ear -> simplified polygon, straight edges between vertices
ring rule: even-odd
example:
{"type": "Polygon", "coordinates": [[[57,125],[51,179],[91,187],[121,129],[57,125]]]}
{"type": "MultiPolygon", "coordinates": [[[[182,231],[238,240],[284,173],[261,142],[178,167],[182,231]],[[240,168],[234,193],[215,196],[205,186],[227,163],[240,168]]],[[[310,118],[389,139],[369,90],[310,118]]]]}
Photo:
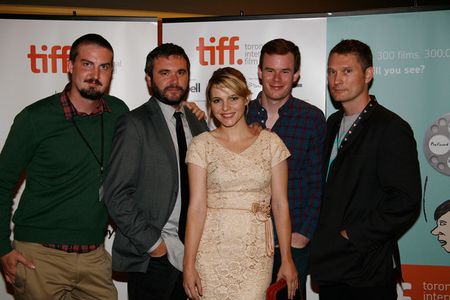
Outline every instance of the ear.
{"type": "Polygon", "coordinates": [[[259,81],[263,80],[262,79],[262,71],[259,65],[258,68],[258,72],[257,70],[259,81]]]}
{"type": "Polygon", "coordinates": [[[293,81],[295,84],[298,83],[298,82],[300,78],[300,67],[299,69],[295,74],[294,72],[293,81]]]}
{"type": "Polygon", "coordinates": [[[151,81],[152,83],[151,78],[150,76],[146,74],[145,76],[145,80],[147,84],[148,87],[151,87],[151,81]]]}
{"type": "Polygon", "coordinates": [[[73,72],[73,64],[71,60],[68,60],[67,63],[67,67],[68,73],[72,74],[73,72]]]}
{"type": "Polygon", "coordinates": [[[374,71],[373,67],[368,67],[365,71],[365,83],[368,84],[372,81],[373,77],[374,71]]]}

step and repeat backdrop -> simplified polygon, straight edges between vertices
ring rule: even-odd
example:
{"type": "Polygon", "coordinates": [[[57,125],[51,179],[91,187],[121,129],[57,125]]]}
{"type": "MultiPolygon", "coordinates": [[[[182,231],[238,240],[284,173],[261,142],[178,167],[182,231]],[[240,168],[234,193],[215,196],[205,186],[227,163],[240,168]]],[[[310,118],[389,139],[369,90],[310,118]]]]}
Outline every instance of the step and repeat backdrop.
{"type": "MultiPolygon", "coordinates": [[[[352,14],[303,15],[174,19],[162,19],[162,41],[176,43],[185,49],[191,61],[190,99],[205,108],[205,89],[211,73],[222,66],[234,66],[245,74],[255,98],[261,88],[256,74],[260,50],[264,42],[280,37],[291,40],[299,46],[302,57],[300,81],[293,91],[293,95],[316,105],[328,115],[334,111],[326,88],[326,64],[328,51],[342,39],[358,39],[371,46],[374,57],[375,75],[371,93],[377,96],[379,102],[397,113],[411,124],[417,141],[423,186],[422,212],[414,226],[399,240],[405,282],[398,287],[399,299],[450,299],[450,212],[444,210],[450,200],[450,34],[450,9],[408,12],[404,11],[352,14]]],[[[115,71],[110,93],[124,100],[131,109],[145,102],[149,97],[143,73],[146,54],[157,45],[157,20],[152,18],[95,19],[26,19],[19,17],[0,18],[1,60],[0,78],[2,86],[0,118],[0,144],[2,148],[15,115],[27,105],[52,93],[60,92],[68,81],[65,66],[71,44],[77,37],[90,32],[99,33],[112,43],[115,53],[115,71]]],[[[126,299],[126,285],[118,276],[117,281],[120,299],[126,299]]],[[[0,299],[12,299],[3,280],[0,286],[0,299]]],[[[110,249],[115,233],[110,227],[105,245],[110,249]]],[[[308,286],[308,299],[318,299],[318,295],[308,286]]]]}

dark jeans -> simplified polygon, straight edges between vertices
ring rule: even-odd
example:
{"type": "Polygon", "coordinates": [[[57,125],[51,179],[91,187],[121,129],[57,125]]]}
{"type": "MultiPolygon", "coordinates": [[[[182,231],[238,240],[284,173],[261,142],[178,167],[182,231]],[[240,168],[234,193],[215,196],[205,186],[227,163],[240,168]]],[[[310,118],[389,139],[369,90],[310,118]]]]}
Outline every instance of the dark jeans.
{"type": "Polygon", "coordinates": [[[352,287],[344,284],[328,285],[319,285],[319,300],[334,300],[338,299],[355,300],[397,300],[396,282],[392,282],[391,284],[383,286],[365,287],[352,287]]]}
{"type": "Polygon", "coordinates": [[[166,255],[159,258],[153,258],[151,259],[146,273],[132,272],[128,273],[128,296],[129,300],[186,300],[187,298],[183,286],[183,278],[182,273],[170,264],[166,255]]]}
{"type": "MultiPolygon", "coordinates": [[[[296,266],[300,282],[301,293],[297,291],[294,299],[297,300],[303,299],[299,297],[302,296],[304,300],[306,300],[306,281],[308,273],[309,263],[309,258],[310,248],[308,244],[306,247],[301,249],[295,248],[291,248],[292,252],[293,259],[296,266]]],[[[272,282],[275,282],[279,269],[281,265],[281,259],[280,252],[279,248],[275,248],[274,261],[274,265],[272,278],[272,282]]],[[[287,294],[286,297],[287,300],[287,294]]]]}

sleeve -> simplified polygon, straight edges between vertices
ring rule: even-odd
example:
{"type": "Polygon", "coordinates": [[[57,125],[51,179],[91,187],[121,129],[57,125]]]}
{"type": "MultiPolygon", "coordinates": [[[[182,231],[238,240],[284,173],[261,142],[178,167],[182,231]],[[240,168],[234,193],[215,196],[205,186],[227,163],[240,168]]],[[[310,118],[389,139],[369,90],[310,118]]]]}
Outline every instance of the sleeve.
{"type": "Polygon", "coordinates": [[[322,198],[323,184],[323,147],[325,139],[326,127],[325,117],[322,112],[318,110],[311,116],[312,128],[310,133],[304,162],[305,166],[304,171],[304,177],[305,183],[301,186],[307,187],[305,190],[305,195],[303,199],[304,203],[302,204],[303,210],[301,214],[300,226],[295,226],[294,231],[299,233],[311,239],[316,229],[319,217],[322,198]]]}
{"type": "Polygon", "coordinates": [[[206,139],[204,138],[206,133],[198,136],[194,137],[191,143],[188,148],[186,156],[186,163],[191,163],[196,165],[202,168],[206,169],[207,164],[206,157],[206,139]]]}
{"type": "Polygon", "coordinates": [[[398,118],[390,123],[382,140],[378,142],[377,175],[381,189],[378,195],[380,197],[380,204],[366,217],[355,222],[346,229],[350,240],[360,251],[367,251],[390,239],[397,239],[409,229],[416,219],[420,211],[421,189],[420,169],[418,159],[417,148],[412,130],[406,122],[398,118]]]}
{"type": "Polygon", "coordinates": [[[10,238],[11,231],[10,228],[12,206],[18,182],[27,166],[31,160],[35,151],[34,133],[34,127],[28,112],[26,109],[17,115],[12,126],[0,155],[0,257],[12,250],[10,238]]]}
{"type": "Polygon", "coordinates": [[[288,149],[284,143],[278,135],[274,133],[270,133],[270,140],[271,162],[271,167],[273,167],[289,157],[291,155],[288,149]]]}
{"type": "Polygon", "coordinates": [[[104,184],[104,195],[103,200],[111,217],[114,221],[121,233],[126,236],[138,251],[143,254],[149,250],[160,237],[160,230],[149,222],[143,211],[139,206],[135,195],[138,187],[140,174],[140,167],[142,163],[142,155],[146,155],[142,148],[143,145],[142,134],[139,129],[141,125],[130,115],[126,114],[119,119],[114,136],[112,150],[109,165],[109,169],[104,184]]]}

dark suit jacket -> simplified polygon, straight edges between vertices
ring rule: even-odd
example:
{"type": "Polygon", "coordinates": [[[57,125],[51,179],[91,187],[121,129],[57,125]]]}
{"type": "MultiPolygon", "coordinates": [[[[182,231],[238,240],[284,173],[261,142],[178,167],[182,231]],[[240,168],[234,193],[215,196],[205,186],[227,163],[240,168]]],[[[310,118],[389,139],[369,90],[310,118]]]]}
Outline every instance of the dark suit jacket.
{"type": "MultiPolygon", "coordinates": [[[[414,222],[420,210],[421,188],[420,173],[415,140],[410,126],[397,115],[373,101],[374,106],[363,118],[353,132],[347,143],[339,151],[330,167],[325,187],[318,227],[311,243],[311,275],[320,284],[346,283],[352,286],[364,287],[385,284],[395,279],[394,264],[400,266],[397,240],[414,222]],[[348,232],[349,241],[339,234],[344,229],[348,232]]],[[[330,116],[327,122],[327,132],[324,156],[329,159],[343,114],[339,111],[330,116]]]]}
{"type": "MultiPolygon", "coordinates": [[[[104,184],[104,201],[111,217],[118,227],[112,249],[113,263],[113,270],[123,272],[146,272],[150,257],[147,252],[159,238],[162,230],[173,210],[176,201],[178,190],[178,167],[176,153],[165,119],[156,99],[152,97],[148,102],[126,114],[118,122],[114,138],[108,174],[104,184]]],[[[186,109],[186,117],[193,136],[201,133],[207,130],[206,122],[199,122],[190,110],[186,109]]]]}

